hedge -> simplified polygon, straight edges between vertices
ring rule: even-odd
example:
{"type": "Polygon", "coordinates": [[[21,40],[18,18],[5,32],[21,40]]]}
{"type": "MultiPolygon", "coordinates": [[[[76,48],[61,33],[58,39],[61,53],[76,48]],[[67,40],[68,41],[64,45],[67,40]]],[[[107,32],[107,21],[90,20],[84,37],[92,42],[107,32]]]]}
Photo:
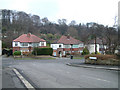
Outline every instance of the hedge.
{"type": "Polygon", "coordinates": [[[114,55],[106,55],[100,54],[102,55],[98,54],[89,54],[91,55],[86,55],[84,56],[86,60],[87,59],[90,57],[96,57],[101,60],[106,60],[111,58],[115,59],[118,58],[114,55]]]}
{"type": "Polygon", "coordinates": [[[51,48],[34,48],[33,52],[32,53],[32,54],[37,55],[51,55],[52,57],[53,49],[51,48]]]}
{"type": "Polygon", "coordinates": [[[17,55],[21,55],[21,51],[16,51],[12,54],[16,56],[17,55]]]}
{"type": "Polygon", "coordinates": [[[89,54],[89,50],[85,47],[83,50],[82,55],[86,55],[89,54]]]}

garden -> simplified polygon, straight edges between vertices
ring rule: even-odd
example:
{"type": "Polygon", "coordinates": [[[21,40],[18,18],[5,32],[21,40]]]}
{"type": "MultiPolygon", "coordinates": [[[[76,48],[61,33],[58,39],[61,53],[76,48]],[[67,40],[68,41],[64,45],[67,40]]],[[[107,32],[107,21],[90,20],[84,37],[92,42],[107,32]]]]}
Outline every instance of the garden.
{"type": "Polygon", "coordinates": [[[34,59],[32,58],[37,59],[55,59],[51,57],[53,56],[52,55],[53,49],[51,48],[34,48],[32,52],[27,52],[15,51],[13,54],[14,58],[19,58],[20,60],[20,58],[28,60],[26,59],[34,59]]]}
{"type": "Polygon", "coordinates": [[[85,60],[85,64],[91,64],[104,65],[118,65],[116,66],[120,65],[120,55],[118,54],[101,54],[97,52],[97,54],[93,53],[89,54],[89,52],[87,48],[84,49],[82,54],[84,55],[85,60]]]}

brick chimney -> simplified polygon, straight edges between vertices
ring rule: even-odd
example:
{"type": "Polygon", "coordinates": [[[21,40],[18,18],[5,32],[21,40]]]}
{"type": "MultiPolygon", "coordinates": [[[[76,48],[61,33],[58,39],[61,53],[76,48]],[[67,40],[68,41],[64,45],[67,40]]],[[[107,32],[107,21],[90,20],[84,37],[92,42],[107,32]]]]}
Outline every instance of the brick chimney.
{"type": "Polygon", "coordinates": [[[31,33],[29,33],[28,32],[27,37],[30,37],[31,33]]]}
{"type": "Polygon", "coordinates": [[[67,38],[68,39],[70,39],[70,35],[68,33],[67,38]]]}

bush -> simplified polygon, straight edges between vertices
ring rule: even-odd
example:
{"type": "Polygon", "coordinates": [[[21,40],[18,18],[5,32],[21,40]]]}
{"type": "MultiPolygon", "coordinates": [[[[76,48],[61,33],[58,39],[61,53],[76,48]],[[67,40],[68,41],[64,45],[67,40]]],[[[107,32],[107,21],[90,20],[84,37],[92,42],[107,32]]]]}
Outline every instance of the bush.
{"type": "MultiPolygon", "coordinates": [[[[94,52],[90,54],[95,54],[95,52],[94,52]]],[[[102,54],[98,52],[97,52],[97,54],[102,54]]]]}
{"type": "Polygon", "coordinates": [[[12,54],[14,55],[18,56],[16,55],[21,55],[21,51],[16,51],[12,54]]]}
{"type": "Polygon", "coordinates": [[[116,56],[114,55],[106,55],[100,54],[102,55],[98,54],[92,54],[84,56],[86,60],[87,59],[90,57],[97,57],[97,59],[104,60],[106,60],[112,58],[116,59],[116,56]]]}
{"type": "Polygon", "coordinates": [[[51,55],[52,57],[53,49],[51,48],[34,48],[33,52],[32,53],[32,54],[37,55],[51,55]]]}
{"type": "Polygon", "coordinates": [[[6,55],[5,54],[8,56],[13,55],[13,50],[11,49],[4,48],[2,51],[2,55],[6,55]]]}
{"type": "Polygon", "coordinates": [[[85,47],[83,50],[82,55],[86,55],[89,54],[89,50],[85,47]]]}
{"type": "Polygon", "coordinates": [[[32,53],[30,52],[22,52],[23,55],[28,56],[32,56],[32,53]]]}
{"type": "Polygon", "coordinates": [[[66,55],[70,55],[70,53],[66,53],[66,55]]]}

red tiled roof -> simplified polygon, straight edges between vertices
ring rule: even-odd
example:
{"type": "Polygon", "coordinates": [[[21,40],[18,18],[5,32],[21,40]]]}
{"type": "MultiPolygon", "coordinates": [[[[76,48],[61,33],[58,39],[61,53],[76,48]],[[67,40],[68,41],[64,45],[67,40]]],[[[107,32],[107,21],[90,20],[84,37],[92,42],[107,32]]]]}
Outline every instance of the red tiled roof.
{"type": "Polygon", "coordinates": [[[17,38],[18,39],[12,40],[15,42],[41,42],[39,41],[44,42],[45,42],[45,40],[38,37],[32,34],[22,34],[22,35],[17,38]]]}
{"type": "Polygon", "coordinates": [[[78,44],[83,42],[81,41],[80,41],[76,39],[72,38],[74,37],[68,36],[70,37],[66,36],[62,36],[58,41],[57,43],[70,44],[78,44]]]}

